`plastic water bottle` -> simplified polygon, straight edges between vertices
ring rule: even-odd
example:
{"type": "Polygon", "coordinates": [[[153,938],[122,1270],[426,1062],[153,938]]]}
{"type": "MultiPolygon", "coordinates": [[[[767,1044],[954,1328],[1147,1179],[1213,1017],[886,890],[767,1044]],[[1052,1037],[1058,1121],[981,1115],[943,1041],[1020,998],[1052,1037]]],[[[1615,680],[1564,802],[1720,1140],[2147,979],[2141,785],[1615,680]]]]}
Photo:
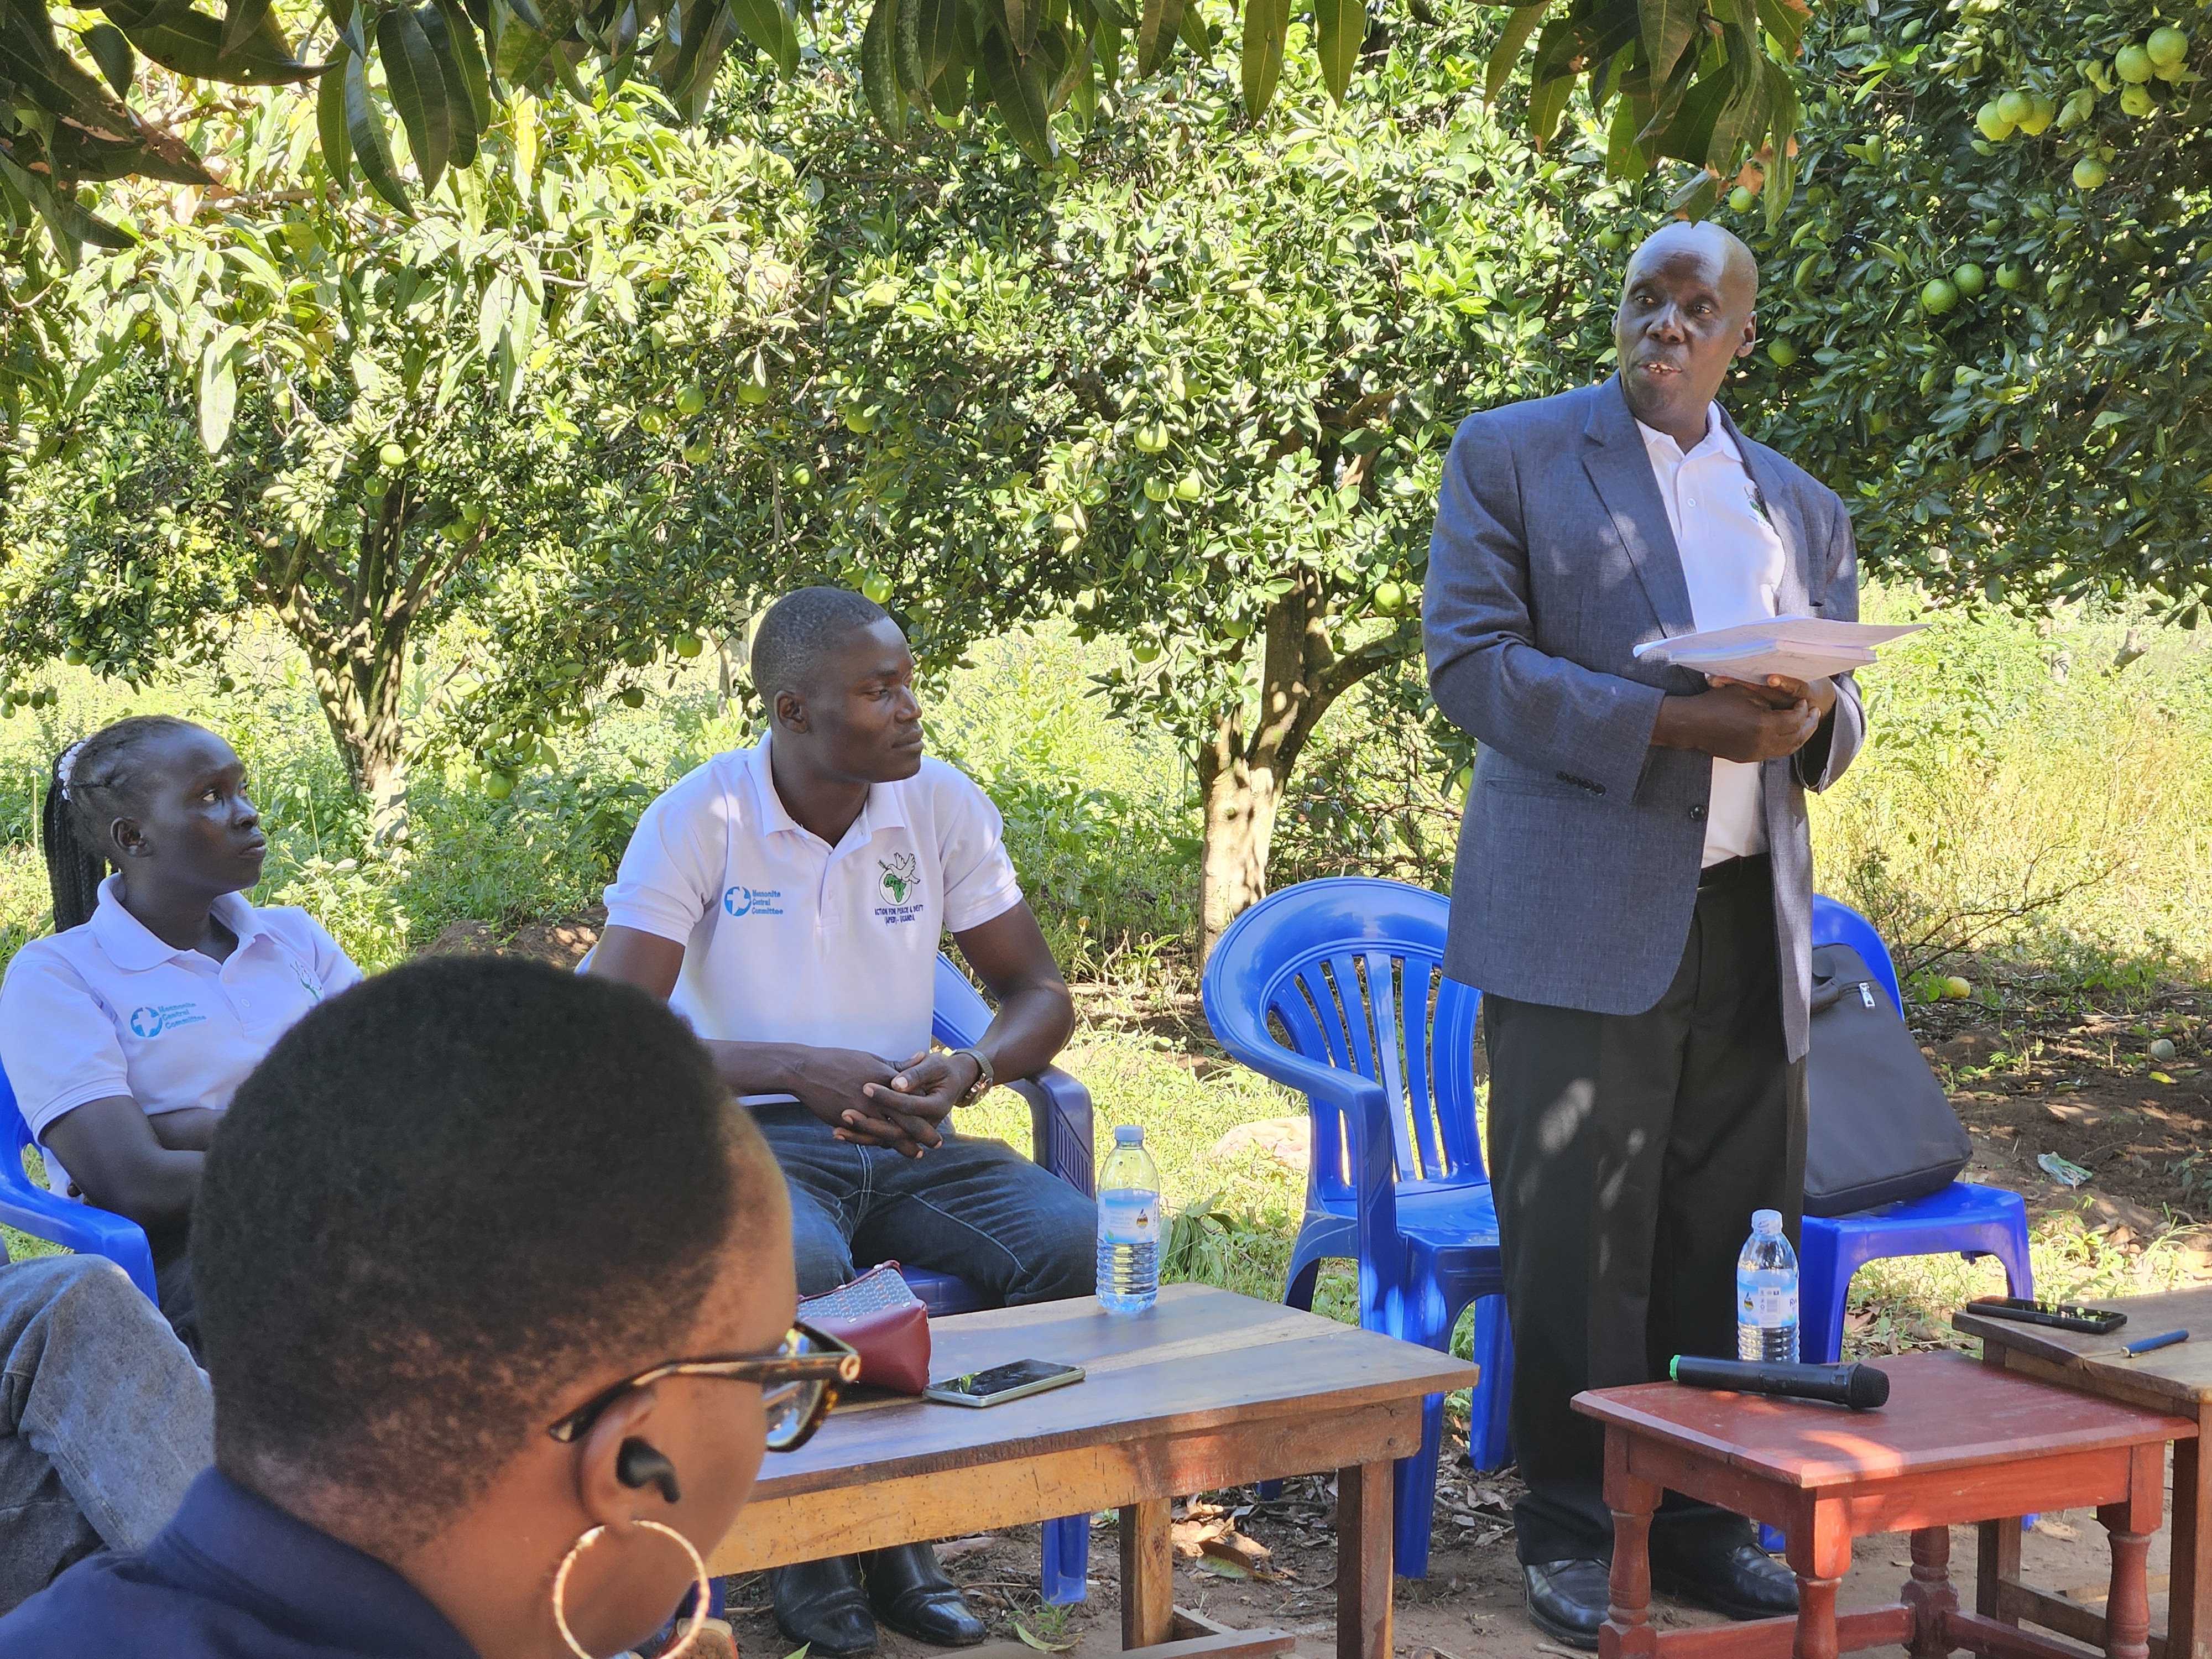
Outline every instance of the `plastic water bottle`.
{"type": "Polygon", "coordinates": [[[1141,1127],[1123,1125],[1115,1129],[1115,1145],[1097,1177],[1097,1297],[1109,1312],[1138,1312],[1151,1308],[1157,1300],[1159,1259],[1163,1236],[1159,1178],[1156,1165],[1144,1147],[1141,1127]]]}
{"type": "Polygon", "coordinates": [[[1796,1363],[1799,1360],[1799,1268],[1795,1253],[1783,1230],[1781,1212],[1762,1209],[1753,1215],[1753,1231],[1740,1255],[1737,1269],[1737,1358],[1741,1361],[1796,1363]]]}

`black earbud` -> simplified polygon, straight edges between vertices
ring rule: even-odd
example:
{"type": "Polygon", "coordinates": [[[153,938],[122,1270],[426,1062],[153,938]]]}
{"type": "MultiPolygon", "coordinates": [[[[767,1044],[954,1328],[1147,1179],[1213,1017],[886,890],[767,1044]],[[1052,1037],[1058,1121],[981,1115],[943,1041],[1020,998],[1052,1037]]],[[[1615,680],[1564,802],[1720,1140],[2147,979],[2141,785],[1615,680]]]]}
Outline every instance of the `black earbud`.
{"type": "Polygon", "coordinates": [[[676,1470],[667,1456],[643,1439],[632,1438],[623,1441],[618,1450],[616,1470],[617,1479],[624,1486],[635,1489],[650,1486],[656,1486],[665,1502],[672,1505],[679,1503],[681,1494],[676,1470]]]}

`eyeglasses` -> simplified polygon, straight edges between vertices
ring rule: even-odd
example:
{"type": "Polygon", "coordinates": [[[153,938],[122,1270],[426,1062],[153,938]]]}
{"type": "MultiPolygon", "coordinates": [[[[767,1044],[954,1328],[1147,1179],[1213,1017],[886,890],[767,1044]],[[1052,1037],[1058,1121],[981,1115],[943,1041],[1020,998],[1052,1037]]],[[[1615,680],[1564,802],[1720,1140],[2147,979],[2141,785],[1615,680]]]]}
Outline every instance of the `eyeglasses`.
{"type": "Polygon", "coordinates": [[[712,1376],[759,1384],[767,1422],[767,1449],[775,1453],[795,1450],[808,1440],[836,1401],[842,1385],[857,1380],[861,1362],[854,1349],[805,1324],[794,1323],[777,1348],[770,1353],[665,1362],[611,1386],[551,1425],[547,1431],[556,1442],[572,1443],[582,1436],[610,1406],[623,1396],[666,1377],[679,1376],[712,1376]]]}

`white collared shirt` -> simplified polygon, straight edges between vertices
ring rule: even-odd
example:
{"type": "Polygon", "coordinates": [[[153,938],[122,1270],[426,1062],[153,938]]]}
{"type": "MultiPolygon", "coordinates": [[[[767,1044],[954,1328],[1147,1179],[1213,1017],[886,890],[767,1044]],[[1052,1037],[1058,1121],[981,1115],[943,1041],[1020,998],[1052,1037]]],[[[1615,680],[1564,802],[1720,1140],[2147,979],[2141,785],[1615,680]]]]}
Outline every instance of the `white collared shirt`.
{"type": "MultiPolygon", "coordinates": [[[[0,992],[0,1059],[34,1139],[70,1110],[94,1100],[128,1095],[150,1117],[187,1108],[226,1109],[236,1087],[287,1029],[317,1003],[360,981],[362,974],[321,926],[297,907],[257,908],[236,893],[217,898],[211,912],[236,937],[237,945],[224,962],[164,943],[124,907],[119,874],[101,883],[95,914],[82,925],[25,945],[9,963],[0,992]]],[[[49,1177],[56,1191],[66,1191],[66,1175],[48,1152],[49,1177]]]]}
{"type": "MultiPolygon", "coordinates": [[[[1698,631],[1712,630],[1774,617],[1786,551],[1716,404],[1709,405],[1705,435],[1686,456],[1672,436],[1638,422],[1679,552],[1698,631]]],[[[1767,849],[1759,766],[1715,758],[1702,863],[1706,866],[1767,849]]]]}
{"type": "Polygon", "coordinates": [[[605,896],[608,922],[684,944],[684,963],[670,1003],[702,1038],[856,1048],[896,1065],[929,1048],[939,940],[993,920],[1021,901],[1021,890],[1003,844],[1001,816],[979,787],[951,765],[927,757],[914,778],[872,786],[862,812],[834,848],[793,819],[775,789],[766,738],[757,747],[720,754],[683,778],[646,809],[605,896]]]}

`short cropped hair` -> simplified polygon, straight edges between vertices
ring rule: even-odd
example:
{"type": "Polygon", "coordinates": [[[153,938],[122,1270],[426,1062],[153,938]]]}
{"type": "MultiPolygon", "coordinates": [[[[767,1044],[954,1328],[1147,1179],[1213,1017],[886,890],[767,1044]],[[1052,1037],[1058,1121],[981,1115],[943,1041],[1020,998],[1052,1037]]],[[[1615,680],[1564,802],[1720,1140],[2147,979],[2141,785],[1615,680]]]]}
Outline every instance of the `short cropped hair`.
{"type": "Polygon", "coordinates": [[[335,1505],[355,1532],[396,1550],[420,1544],[561,1414],[581,1378],[616,1360],[642,1368],[679,1353],[727,1250],[744,1248],[755,1222],[775,1214],[773,1163],[700,1046],[665,1006],[632,987],[518,960],[463,957],[421,961],[376,977],[317,1007],[285,1034],[240,1086],[208,1153],[192,1221],[190,1253],[216,1408],[216,1462],[228,1475],[280,1502],[335,1505]]]}
{"type": "Polygon", "coordinates": [[[884,609],[857,592],[827,586],[808,586],[792,591],[770,607],[757,630],[750,657],[754,688],[772,718],[777,697],[786,691],[804,695],[816,687],[824,659],[853,633],[889,618],[884,609]]]}

